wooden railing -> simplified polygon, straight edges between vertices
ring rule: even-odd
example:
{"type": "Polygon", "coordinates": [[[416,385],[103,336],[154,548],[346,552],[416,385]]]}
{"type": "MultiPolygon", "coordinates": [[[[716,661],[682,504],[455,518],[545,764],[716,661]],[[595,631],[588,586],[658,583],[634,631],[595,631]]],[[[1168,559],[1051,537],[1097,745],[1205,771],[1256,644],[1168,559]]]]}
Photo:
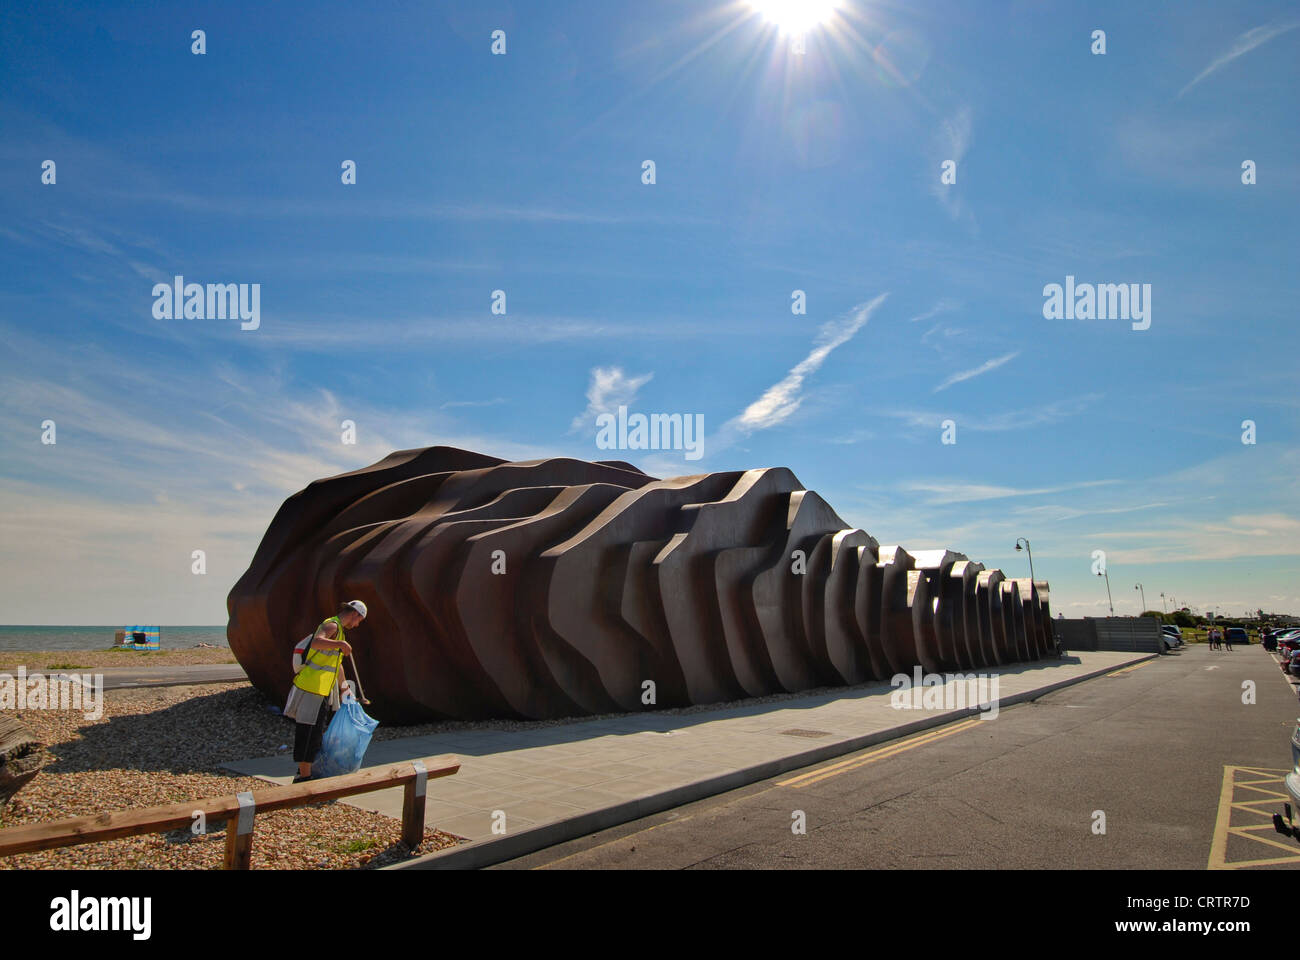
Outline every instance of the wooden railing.
{"type": "Polygon", "coordinates": [[[402,841],[412,848],[418,846],[424,835],[425,789],[426,780],[454,775],[460,769],[459,759],[449,754],[380,767],[366,768],[355,773],[192,802],[93,815],[52,822],[0,829],[0,856],[12,855],[192,827],[196,814],[202,814],[205,823],[226,822],[225,869],[248,869],[250,862],[255,814],[342,798],[403,785],[402,841]]]}

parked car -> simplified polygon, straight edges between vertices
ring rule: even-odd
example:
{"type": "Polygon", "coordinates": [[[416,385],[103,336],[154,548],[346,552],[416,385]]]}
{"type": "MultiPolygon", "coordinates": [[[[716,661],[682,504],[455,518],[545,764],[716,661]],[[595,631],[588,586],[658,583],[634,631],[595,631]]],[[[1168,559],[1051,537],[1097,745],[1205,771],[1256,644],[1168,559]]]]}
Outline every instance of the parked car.
{"type": "Polygon", "coordinates": [[[1284,803],[1283,814],[1274,814],[1273,823],[1276,831],[1300,841],[1300,827],[1296,826],[1293,817],[1293,806],[1300,809],[1300,720],[1299,718],[1291,739],[1291,748],[1293,763],[1292,771],[1286,776],[1284,781],[1291,802],[1284,803]]]}
{"type": "Polygon", "coordinates": [[[1181,646],[1184,642],[1181,636],[1181,632],[1177,626],[1173,625],[1162,625],[1161,630],[1162,638],[1165,642],[1165,649],[1181,646]]]}
{"type": "Polygon", "coordinates": [[[1239,627],[1227,627],[1225,639],[1227,643],[1246,645],[1250,643],[1249,633],[1243,628],[1239,627]]]}

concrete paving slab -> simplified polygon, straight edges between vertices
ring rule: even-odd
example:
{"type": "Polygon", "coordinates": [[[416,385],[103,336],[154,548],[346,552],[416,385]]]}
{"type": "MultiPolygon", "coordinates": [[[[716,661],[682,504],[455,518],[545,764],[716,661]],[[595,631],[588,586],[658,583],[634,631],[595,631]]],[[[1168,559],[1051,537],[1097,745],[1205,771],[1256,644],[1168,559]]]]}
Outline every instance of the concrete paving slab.
{"type": "MultiPolygon", "coordinates": [[[[473,836],[492,836],[492,826],[497,822],[492,811],[485,810],[450,819],[437,824],[437,828],[453,835],[462,837],[473,836]]],[[[507,813],[506,828],[518,832],[536,825],[522,817],[512,817],[507,813]]]]}
{"type": "Polygon", "coordinates": [[[476,809],[457,804],[444,801],[426,801],[426,823],[438,825],[459,817],[480,812],[476,809]]]}
{"type": "Polygon", "coordinates": [[[696,775],[682,772],[665,771],[660,777],[629,777],[601,782],[596,788],[597,790],[627,797],[647,796],[661,790],[678,786],[693,781],[696,775]]]}
{"type": "Polygon", "coordinates": [[[552,799],[548,800],[539,800],[535,799],[519,804],[510,806],[508,810],[508,817],[512,819],[517,818],[524,818],[534,822],[548,822],[573,816],[583,813],[586,809],[585,804],[557,802],[552,799]]]}
{"type": "Polygon", "coordinates": [[[545,778],[551,782],[567,784],[572,787],[582,787],[592,785],[609,778],[604,773],[587,770],[578,770],[557,768],[545,778]]]}
{"type": "MultiPolygon", "coordinates": [[[[539,799],[556,799],[566,794],[593,790],[590,786],[575,787],[574,784],[544,779],[534,779],[530,784],[519,788],[519,792],[525,792],[528,796],[539,799]]],[[[562,800],[559,802],[573,802],[570,800],[562,800]]]]}
{"type": "Polygon", "coordinates": [[[495,771],[476,771],[466,776],[456,775],[459,783],[469,783],[483,788],[500,787],[511,789],[519,785],[523,785],[534,779],[515,772],[495,771]]]}
{"type": "MultiPolygon", "coordinates": [[[[460,868],[488,865],[692,801],[979,713],[976,708],[898,709],[891,704],[892,686],[876,683],[798,698],[683,714],[639,714],[516,731],[459,731],[374,742],[366,756],[367,766],[448,753],[462,757],[460,774],[428,783],[426,823],[472,842],[402,863],[393,869],[460,868]],[[506,811],[507,834],[492,834],[494,810],[506,811]]],[[[998,683],[999,709],[1150,658],[1154,655],[1110,652],[1079,652],[1063,660],[1050,660],[987,671],[998,683]]],[[[294,771],[290,759],[283,756],[227,764],[229,770],[286,783],[294,771]]],[[[395,788],[340,801],[400,819],[403,790],[395,788]]]]}
{"type": "Polygon", "coordinates": [[[593,787],[576,790],[571,789],[551,794],[549,799],[559,803],[568,803],[587,809],[594,805],[607,806],[623,802],[627,799],[625,795],[609,792],[593,787]]]}

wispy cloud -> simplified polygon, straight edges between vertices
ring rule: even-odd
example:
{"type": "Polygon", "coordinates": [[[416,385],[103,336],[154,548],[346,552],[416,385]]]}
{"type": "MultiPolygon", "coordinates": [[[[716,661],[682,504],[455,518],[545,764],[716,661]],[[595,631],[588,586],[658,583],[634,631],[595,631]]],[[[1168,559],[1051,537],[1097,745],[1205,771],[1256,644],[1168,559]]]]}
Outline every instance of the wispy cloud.
{"type": "Polygon", "coordinates": [[[590,372],[590,383],[586,393],[588,403],[586,409],[572,420],[570,432],[575,432],[585,428],[594,429],[596,416],[602,413],[611,412],[620,405],[630,406],[635,400],[639,389],[653,378],[653,372],[637,376],[627,376],[621,367],[595,367],[590,372]]]}
{"type": "Polygon", "coordinates": [[[456,430],[445,417],[375,407],[319,389],[295,390],[271,369],[239,373],[211,366],[181,371],[133,366],[84,344],[46,377],[35,371],[0,375],[0,436],[31,436],[46,417],[57,422],[57,445],[12,444],[0,481],[0,579],[7,584],[10,617],[19,622],[111,622],[139,616],[130,609],[145,606],[163,623],[220,622],[226,593],[245,566],[268,522],[286,496],[313,481],[379,460],[392,451],[439,443],[521,460],[554,454],[554,448],[456,430]],[[205,550],[209,576],[190,574],[190,551],[205,550]],[[49,598],[48,583],[79,583],[75,597],[49,598]],[[346,417],[358,424],[355,444],[342,441],[341,424],[346,417]],[[197,410],[192,404],[195,381],[211,386],[197,410]],[[127,578],[121,557],[133,557],[127,578]],[[113,368],[112,379],[98,375],[113,368]]]}
{"type": "Polygon", "coordinates": [[[952,411],[930,411],[907,408],[877,409],[874,414],[904,421],[909,428],[938,429],[945,418],[954,417],[961,425],[962,429],[986,432],[1001,432],[1029,428],[1057,422],[1080,413],[1104,395],[1097,393],[1092,393],[1032,407],[995,412],[982,411],[965,415],[952,411]]]}
{"type": "Polygon", "coordinates": [[[610,226],[650,224],[704,226],[718,221],[693,215],[666,213],[618,212],[490,202],[444,203],[381,198],[362,206],[349,206],[312,200],[277,197],[219,197],[165,189],[153,191],[125,190],[107,191],[106,196],[136,205],[154,204],[196,214],[264,218],[319,218],[425,221],[543,223],[610,226]]]}
{"type": "Polygon", "coordinates": [[[1092,531],[1087,535],[1107,548],[1108,563],[1142,564],[1198,560],[1221,561],[1237,558],[1291,556],[1300,555],[1300,518],[1283,512],[1254,514],[1233,514],[1224,519],[1176,520],[1163,527],[1151,527],[1123,530],[1092,531]]]}
{"type": "Polygon", "coordinates": [[[945,380],[932,391],[936,393],[946,389],[954,384],[968,380],[993,370],[1005,364],[1019,355],[1021,351],[1016,351],[994,359],[990,359],[978,367],[954,374],[945,380]]]}
{"type": "Polygon", "coordinates": [[[1300,19],[1284,23],[1254,27],[1238,36],[1228,50],[1215,59],[1195,77],[1179,91],[1177,96],[1180,100],[1187,91],[1224,66],[1276,37],[1300,26],[1300,19]]]}
{"type": "Polygon", "coordinates": [[[972,116],[970,107],[962,107],[953,115],[944,119],[935,137],[934,166],[931,172],[930,190],[954,220],[969,220],[973,226],[973,219],[959,191],[961,161],[971,144],[973,131],[972,116]],[[945,184],[940,181],[941,163],[952,161],[958,166],[958,181],[953,184],[945,184]]]}
{"type": "Polygon", "coordinates": [[[852,445],[875,436],[874,432],[868,430],[858,429],[841,436],[829,438],[829,442],[838,445],[852,445]]]}
{"type": "Polygon", "coordinates": [[[27,234],[19,234],[6,229],[3,236],[28,246],[55,245],[74,249],[96,258],[96,262],[114,262],[127,267],[131,272],[152,282],[164,279],[167,275],[153,264],[145,262],[148,256],[157,254],[156,248],[146,239],[118,237],[116,241],[108,239],[101,228],[92,227],[86,222],[43,220],[29,225],[27,234]],[[134,251],[126,248],[136,246],[134,251]]]}
{"type": "Polygon", "coordinates": [[[1118,482],[1114,480],[1097,480],[1047,487],[1023,488],[971,483],[948,483],[916,482],[903,485],[908,491],[932,494],[924,503],[931,505],[964,503],[1015,497],[1027,497],[1058,493],[1086,488],[1108,485],[1118,482]]]}
{"type": "Polygon", "coordinates": [[[708,325],[688,317],[668,317],[651,325],[630,317],[617,320],[514,312],[513,304],[509,316],[487,316],[487,311],[439,316],[415,315],[386,317],[380,322],[358,310],[356,314],[334,314],[271,310],[263,299],[262,325],[255,335],[241,333],[237,324],[223,326],[216,324],[193,328],[188,336],[241,339],[255,347],[291,347],[298,352],[333,353],[343,348],[356,352],[385,352],[395,348],[426,344],[465,343],[481,346],[486,343],[512,345],[596,340],[663,341],[669,340],[700,341],[726,339],[729,322],[708,325]]]}
{"type": "Polygon", "coordinates": [[[506,402],[505,398],[497,397],[489,400],[477,401],[449,401],[442,404],[439,409],[446,409],[462,407],[483,407],[499,405],[506,402]]]}
{"type": "Polygon", "coordinates": [[[945,298],[938,301],[930,310],[909,319],[909,323],[914,323],[924,321],[943,313],[950,312],[959,308],[962,305],[957,301],[945,298]]]}
{"type": "Polygon", "coordinates": [[[747,435],[755,431],[770,428],[787,420],[801,405],[804,382],[820,368],[832,352],[852,338],[868,320],[877,307],[885,300],[888,294],[882,294],[869,302],[857,306],[844,318],[827,322],[821,328],[810,353],[790,370],[786,376],[769,388],[740,414],[724,425],[724,431],[747,435]]]}
{"type": "Polygon", "coordinates": [[[1081,510],[1070,507],[1043,507],[1044,516],[1050,513],[1058,515],[1051,517],[1053,522],[1058,523],[1089,516],[1106,515],[1111,515],[1123,513],[1144,512],[1175,506],[1187,501],[1157,501],[1126,506],[1091,510],[1081,510]]]}
{"type": "Polygon", "coordinates": [[[946,324],[942,320],[924,333],[920,339],[921,344],[931,346],[937,351],[941,352],[951,338],[963,335],[963,328],[946,324]]]}

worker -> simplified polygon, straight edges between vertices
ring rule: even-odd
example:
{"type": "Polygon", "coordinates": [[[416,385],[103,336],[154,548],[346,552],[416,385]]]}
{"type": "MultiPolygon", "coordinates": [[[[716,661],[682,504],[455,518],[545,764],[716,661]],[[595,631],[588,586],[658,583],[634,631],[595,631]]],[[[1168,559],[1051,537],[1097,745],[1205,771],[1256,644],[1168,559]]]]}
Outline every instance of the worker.
{"type": "Polygon", "coordinates": [[[317,629],[303,658],[303,665],[294,678],[283,713],[296,721],[293,758],[298,764],[298,774],[292,782],[297,783],[311,779],[311,767],[320,749],[323,734],[333,714],[340,706],[340,694],[349,692],[350,684],[342,675],[342,657],[352,655],[352,647],[347,639],[346,632],[357,627],[367,615],[367,607],[361,600],[344,602],[336,615],[323,621],[317,629]]]}

